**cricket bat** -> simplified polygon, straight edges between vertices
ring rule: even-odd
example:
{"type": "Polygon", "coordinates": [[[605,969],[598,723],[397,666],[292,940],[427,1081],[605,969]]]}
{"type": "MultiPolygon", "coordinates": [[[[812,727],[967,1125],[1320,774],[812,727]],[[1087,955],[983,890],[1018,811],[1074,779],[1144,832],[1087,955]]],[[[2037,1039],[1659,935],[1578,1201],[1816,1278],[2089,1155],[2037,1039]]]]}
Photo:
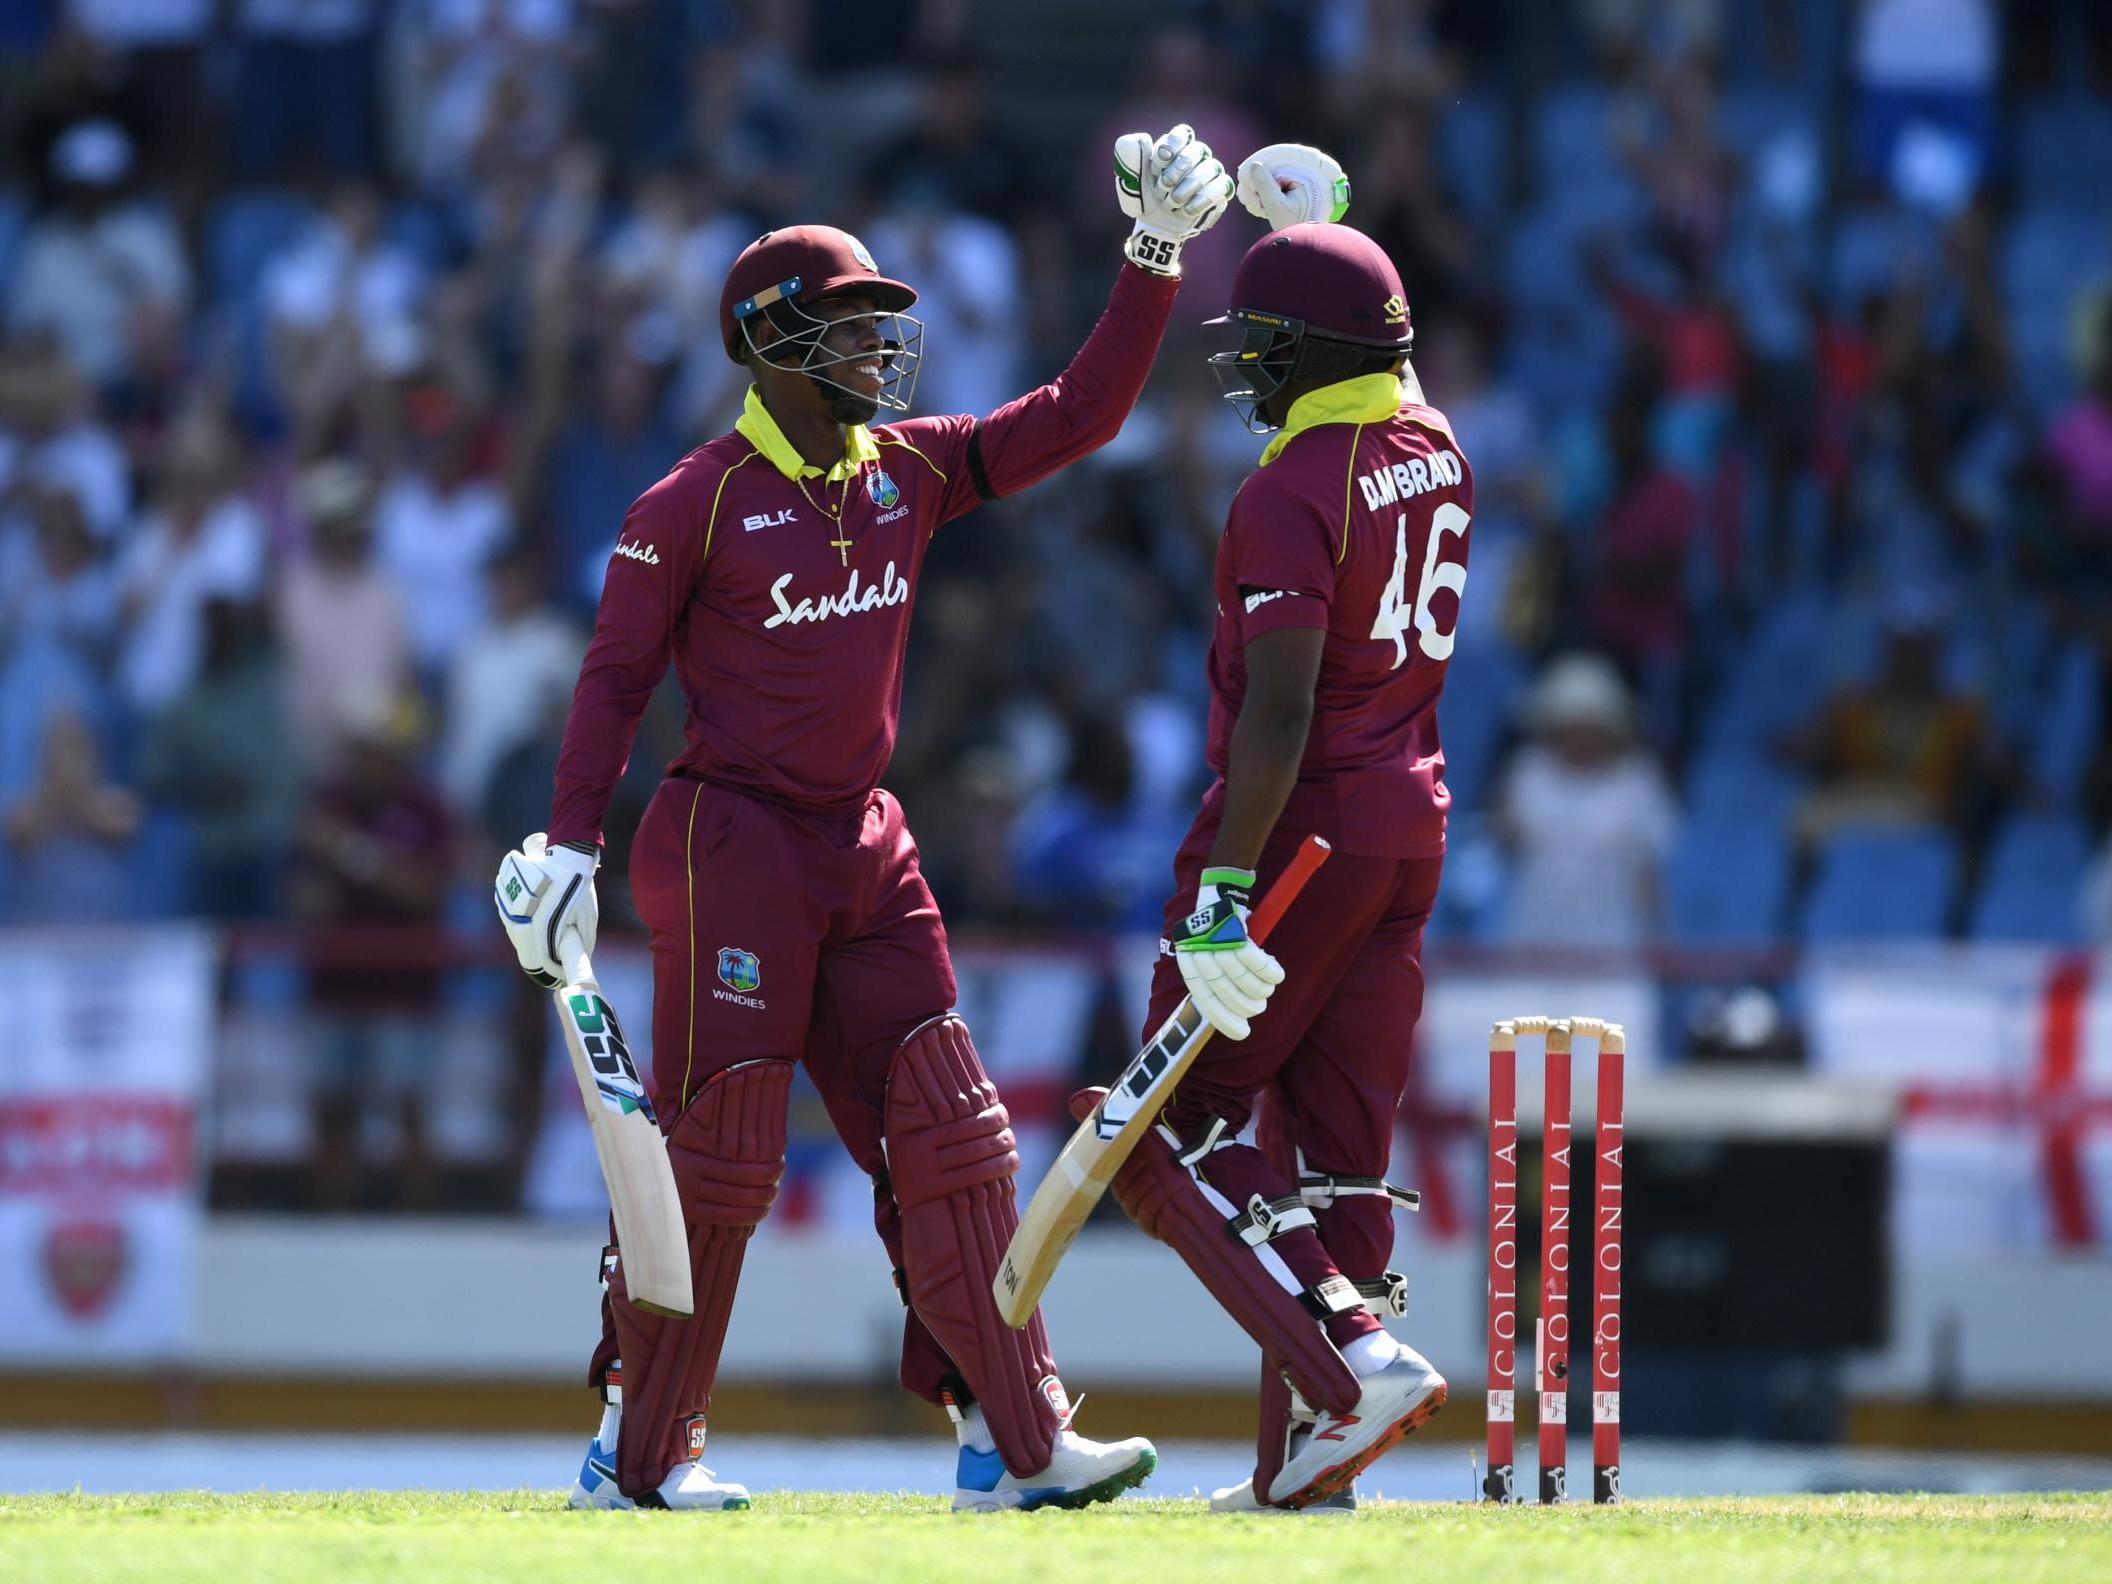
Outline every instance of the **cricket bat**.
{"type": "MultiPolygon", "coordinates": [[[[1034,1193],[1010,1241],[992,1287],[1000,1317],[1015,1330],[1029,1322],[1055,1270],[1115,1175],[1171,1098],[1177,1084],[1215,1032],[1186,998],[1115,1080],[1098,1107],[1076,1129],[1034,1193]]],[[[1329,843],[1310,835],[1248,920],[1249,937],[1262,942],[1311,876],[1330,855],[1329,843]]]]}
{"type": "Polygon", "coordinates": [[[625,1284],[630,1300],[643,1310],[680,1319],[692,1315],[694,1304],[685,1223],[665,1143],[650,1100],[640,1080],[613,1008],[601,993],[586,951],[570,958],[571,980],[554,992],[554,1000],[588,1116],[613,1215],[625,1284]]]}

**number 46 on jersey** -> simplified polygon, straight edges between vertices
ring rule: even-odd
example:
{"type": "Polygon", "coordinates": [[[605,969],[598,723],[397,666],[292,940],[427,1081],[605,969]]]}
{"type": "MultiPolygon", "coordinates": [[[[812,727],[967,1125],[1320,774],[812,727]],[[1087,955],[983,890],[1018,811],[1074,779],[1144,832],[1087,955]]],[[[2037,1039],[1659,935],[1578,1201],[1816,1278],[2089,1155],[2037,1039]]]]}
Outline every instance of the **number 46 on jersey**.
{"type": "Polygon", "coordinates": [[[1463,537],[1471,518],[1457,503],[1445,502],[1433,511],[1420,579],[1413,602],[1407,599],[1408,551],[1408,514],[1404,511],[1397,516],[1395,560],[1391,578],[1384,591],[1370,635],[1373,640],[1391,640],[1395,647],[1394,670],[1408,659],[1407,633],[1414,631],[1420,651],[1434,662],[1449,660],[1455,641],[1453,632],[1440,632],[1430,606],[1437,592],[1449,590],[1456,597],[1463,597],[1467,571],[1463,562],[1441,559],[1445,537],[1463,537]]]}

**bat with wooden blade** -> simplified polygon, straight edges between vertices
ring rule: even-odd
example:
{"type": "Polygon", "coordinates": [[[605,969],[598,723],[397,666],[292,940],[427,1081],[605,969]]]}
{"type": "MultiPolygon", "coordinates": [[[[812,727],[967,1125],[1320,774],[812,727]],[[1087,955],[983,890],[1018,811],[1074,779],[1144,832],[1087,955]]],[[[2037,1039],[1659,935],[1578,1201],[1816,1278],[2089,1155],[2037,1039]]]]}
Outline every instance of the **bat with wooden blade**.
{"type": "Polygon", "coordinates": [[[611,1206],[625,1284],[630,1300],[643,1310],[678,1318],[690,1317],[694,1306],[691,1271],[684,1219],[665,1142],[649,1097],[639,1078],[617,1018],[594,977],[588,954],[582,950],[570,957],[571,980],[552,993],[587,1113],[611,1206]]]}
{"type": "MultiPolygon", "coordinates": [[[[1216,1031],[1186,998],[1118,1076],[1099,1105],[1076,1129],[1034,1193],[1012,1237],[992,1286],[1000,1318],[1016,1329],[1029,1322],[1055,1270],[1109,1184],[1170,1099],[1175,1087],[1216,1031]]],[[[1249,937],[1261,943],[1332,849],[1319,836],[1308,836],[1286,869],[1247,920],[1249,937]]]]}

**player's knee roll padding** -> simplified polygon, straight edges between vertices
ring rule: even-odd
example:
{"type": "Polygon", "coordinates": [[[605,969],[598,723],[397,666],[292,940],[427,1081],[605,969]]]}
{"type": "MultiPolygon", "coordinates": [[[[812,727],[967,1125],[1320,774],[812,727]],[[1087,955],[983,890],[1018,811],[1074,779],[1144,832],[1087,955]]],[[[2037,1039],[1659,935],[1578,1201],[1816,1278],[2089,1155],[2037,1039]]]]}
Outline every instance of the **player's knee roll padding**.
{"type": "Polygon", "coordinates": [[[669,1129],[668,1152],[694,1242],[696,1224],[751,1228],[762,1223],[774,1201],[784,1170],[791,1063],[771,1060],[742,1063],[709,1079],[669,1129]]]}
{"type": "Polygon", "coordinates": [[[1062,1421],[1061,1391],[1045,1389],[1056,1373],[1040,1315],[1016,1332],[998,1317],[990,1287],[1018,1220],[1011,1181],[1019,1164],[1008,1116],[960,1018],[948,1015],[920,1026],[902,1043],[891,1064],[884,1113],[888,1175],[902,1218],[903,1261],[910,1302],[917,1315],[953,1361],[980,1404],[1007,1467],[1017,1475],[1033,1474],[1048,1465],[1062,1421]]]}
{"type": "Polygon", "coordinates": [[[709,1079],[668,1131],[669,1154],[686,1221],[695,1297],[694,1315],[678,1320],[649,1314],[630,1304],[622,1287],[620,1261],[609,1288],[625,1382],[624,1409],[618,1448],[618,1483],[634,1499],[654,1490],[672,1467],[691,1455],[690,1421],[706,1413],[747,1242],[773,1203],[784,1168],[787,1108],[792,1065],[784,1060],[741,1063],[709,1079]]]}
{"type": "MultiPolygon", "coordinates": [[[[1160,1129],[1148,1131],[1114,1178],[1113,1191],[1125,1211],[1146,1233],[1174,1248],[1221,1305],[1260,1346],[1280,1360],[1293,1385],[1309,1403],[1334,1413],[1351,1412],[1360,1392],[1355,1376],[1320,1326],[1301,1285],[1271,1255],[1235,1234],[1231,1223],[1242,1211],[1195,1176],[1160,1129]]],[[[1104,1091],[1087,1089],[1072,1098],[1073,1115],[1087,1115],[1104,1091]]]]}

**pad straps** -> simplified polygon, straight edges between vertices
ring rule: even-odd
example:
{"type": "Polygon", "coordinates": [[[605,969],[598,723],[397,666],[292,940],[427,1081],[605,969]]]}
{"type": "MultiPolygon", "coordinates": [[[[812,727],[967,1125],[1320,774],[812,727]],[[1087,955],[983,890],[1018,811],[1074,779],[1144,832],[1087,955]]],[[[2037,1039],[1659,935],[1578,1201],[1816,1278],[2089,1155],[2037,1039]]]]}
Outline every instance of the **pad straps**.
{"type": "Polygon", "coordinates": [[[1375,1176],[1333,1175],[1313,1173],[1301,1170],[1299,1181],[1300,1197],[1303,1203],[1313,1208],[1327,1208],[1341,1199],[1360,1196],[1383,1196],[1409,1211],[1420,1210],[1420,1191],[1394,1186],[1375,1176]]]}

